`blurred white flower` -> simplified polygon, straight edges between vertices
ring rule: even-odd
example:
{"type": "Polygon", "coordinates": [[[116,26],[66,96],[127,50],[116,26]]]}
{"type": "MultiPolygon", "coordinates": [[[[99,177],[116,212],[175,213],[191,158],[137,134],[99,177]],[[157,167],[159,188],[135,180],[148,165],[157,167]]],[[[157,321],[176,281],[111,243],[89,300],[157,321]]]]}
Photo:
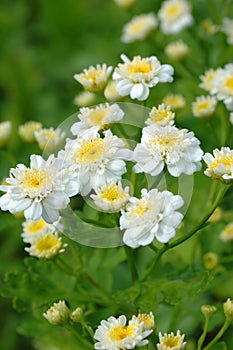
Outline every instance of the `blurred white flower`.
{"type": "Polygon", "coordinates": [[[118,184],[114,182],[107,184],[102,185],[99,189],[96,190],[96,195],[91,194],[93,195],[89,196],[93,199],[96,206],[103,211],[108,212],[117,212],[124,207],[126,203],[129,199],[130,198],[129,191],[129,187],[127,187],[123,188],[121,183],[119,180],[118,184]]]}
{"type": "Polygon", "coordinates": [[[170,106],[166,106],[165,104],[162,104],[157,107],[153,107],[149,114],[149,117],[145,122],[146,125],[150,125],[155,124],[163,126],[168,125],[173,125],[174,123],[175,113],[172,112],[170,106]]]}
{"type": "Polygon", "coordinates": [[[74,140],[67,139],[65,149],[59,152],[58,156],[60,160],[62,160],[67,167],[72,166],[76,173],[76,177],[79,184],[79,190],[82,195],[86,195],[93,189],[97,189],[102,185],[109,182],[121,180],[121,176],[126,172],[126,167],[125,160],[131,160],[133,152],[125,147],[125,142],[116,136],[114,136],[110,130],[104,131],[104,136],[102,139],[98,132],[99,127],[92,127],[92,128],[83,133],[82,136],[74,140]]]}
{"type": "Polygon", "coordinates": [[[13,214],[24,210],[25,219],[29,220],[37,220],[42,217],[47,223],[52,223],[58,220],[59,216],[59,210],[66,208],[69,202],[69,197],[78,193],[77,184],[74,178],[75,174],[68,169],[62,169],[62,163],[52,155],[46,160],[37,155],[31,155],[29,168],[22,164],[18,164],[17,167],[10,170],[10,177],[6,179],[7,185],[1,185],[0,190],[7,193],[0,197],[0,206],[3,211],[8,210],[13,214]]]}
{"type": "Polygon", "coordinates": [[[70,311],[65,302],[60,300],[58,303],[53,303],[53,304],[43,315],[48,321],[50,323],[54,325],[64,325],[68,322],[70,315],[70,311]]]}
{"type": "Polygon", "coordinates": [[[30,121],[24,124],[19,126],[19,128],[18,132],[20,136],[25,142],[29,142],[30,143],[35,141],[35,131],[37,131],[41,129],[42,128],[42,124],[40,122],[30,121]]]}
{"type": "Polygon", "coordinates": [[[111,80],[106,87],[104,91],[104,95],[107,100],[113,102],[118,101],[122,99],[122,97],[118,92],[116,88],[116,81],[111,80]]]}
{"type": "Polygon", "coordinates": [[[12,129],[12,125],[10,121],[4,121],[6,122],[1,122],[0,125],[0,147],[2,147],[8,142],[12,129]]]}
{"type": "Polygon", "coordinates": [[[172,66],[167,64],[161,65],[159,61],[156,56],[146,57],[148,58],[142,58],[139,56],[135,56],[131,62],[128,57],[123,54],[121,57],[124,63],[119,63],[115,69],[113,75],[113,79],[117,81],[116,88],[120,95],[125,96],[130,95],[131,99],[146,100],[149,95],[149,88],[150,88],[156,85],[160,82],[172,82],[174,70],[172,66]]]}
{"type": "Polygon", "coordinates": [[[189,48],[187,44],[182,40],[178,40],[170,43],[165,47],[165,53],[169,58],[174,60],[176,61],[180,61],[185,58],[188,54],[189,52],[189,48]]]}
{"type": "Polygon", "coordinates": [[[161,30],[166,34],[176,34],[178,33],[187,27],[193,24],[194,21],[191,13],[190,4],[185,0],[165,0],[167,1],[163,1],[161,7],[158,12],[158,17],[160,21],[161,25],[161,30]]]}
{"type": "Polygon", "coordinates": [[[81,92],[75,96],[73,103],[78,106],[81,107],[85,107],[93,105],[96,99],[96,94],[88,91],[83,91],[81,92]]]}
{"type": "Polygon", "coordinates": [[[184,99],[183,95],[179,94],[169,94],[163,98],[163,103],[166,105],[170,106],[172,110],[176,110],[185,107],[186,103],[185,99],[184,99]]]}
{"type": "Polygon", "coordinates": [[[142,246],[149,245],[155,238],[162,243],[166,243],[176,235],[175,229],[181,222],[184,216],[176,210],[183,206],[184,202],[181,196],[175,195],[168,191],[159,192],[156,188],[149,191],[142,189],[142,198],[131,197],[126,207],[126,209],[121,211],[120,224],[120,229],[125,231],[123,237],[123,242],[128,246],[135,248],[142,246]]]}
{"type": "Polygon", "coordinates": [[[220,27],[222,31],[227,37],[227,42],[230,46],[231,45],[233,44],[233,20],[229,18],[223,18],[221,27],[220,27]]]}
{"type": "Polygon", "coordinates": [[[153,13],[150,13],[146,14],[142,14],[138,16],[133,17],[130,22],[127,23],[123,28],[123,33],[121,38],[122,42],[126,43],[130,43],[136,41],[145,39],[157,25],[157,20],[154,14],[153,13]]]}
{"type": "Polygon", "coordinates": [[[79,136],[85,131],[89,129],[94,126],[98,127],[98,131],[102,131],[110,126],[114,122],[119,122],[123,118],[124,114],[123,110],[116,104],[109,105],[108,103],[104,103],[92,108],[81,108],[77,116],[81,122],[74,123],[71,128],[71,132],[75,135],[79,136]]]}
{"type": "Polygon", "coordinates": [[[221,231],[220,235],[220,239],[223,241],[233,241],[233,222],[230,222],[229,224],[225,226],[225,228],[221,231]]]}
{"type": "Polygon", "coordinates": [[[218,100],[223,101],[227,109],[231,111],[233,110],[233,64],[231,63],[226,65],[225,64],[224,68],[218,68],[217,72],[216,73],[212,82],[213,87],[210,94],[214,94],[218,100]]]}
{"type": "Polygon", "coordinates": [[[200,76],[201,81],[202,81],[200,85],[199,83],[199,87],[200,87],[210,93],[211,93],[214,87],[213,83],[214,79],[218,72],[219,68],[218,69],[214,69],[210,68],[212,69],[208,69],[204,74],[200,76]]]}
{"type": "Polygon", "coordinates": [[[107,84],[109,76],[110,76],[113,67],[109,66],[108,68],[106,64],[100,65],[98,63],[96,67],[92,66],[91,65],[88,69],[84,69],[82,73],[74,75],[74,79],[80,83],[84,88],[86,90],[90,92],[98,92],[103,90],[107,84]]]}
{"type": "Polygon", "coordinates": [[[161,334],[163,333],[159,332],[159,339],[160,343],[158,344],[157,345],[157,349],[160,350],[180,350],[185,349],[186,345],[186,341],[185,343],[184,340],[185,334],[181,335],[179,329],[176,334],[176,335],[172,332],[168,334],[167,333],[161,334]]]}
{"type": "Polygon", "coordinates": [[[217,102],[215,97],[207,96],[198,96],[194,102],[192,104],[192,111],[194,116],[199,118],[202,119],[208,119],[212,118],[214,112],[216,107],[217,102]]]}
{"type": "Polygon", "coordinates": [[[138,347],[148,344],[148,340],[144,339],[152,333],[152,330],[148,330],[144,331],[142,322],[141,325],[136,319],[134,322],[130,321],[127,325],[127,321],[126,316],[122,315],[117,318],[111,316],[106,320],[102,320],[100,324],[95,332],[94,337],[98,342],[94,345],[94,349],[103,350],[114,350],[129,349],[133,349],[137,346],[138,347]]]}
{"type": "Polygon", "coordinates": [[[222,181],[227,183],[229,182],[233,182],[233,150],[232,150],[228,147],[222,147],[221,150],[216,149],[213,151],[213,155],[209,153],[206,153],[203,157],[203,159],[207,165],[207,169],[204,171],[205,175],[206,175],[214,179],[218,179],[222,181]]]}
{"type": "Polygon", "coordinates": [[[194,133],[184,129],[179,130],[174,126],[168,125],[164,127],[154,124],[144,128],[143,127],[141,143],[137,145],[134,151],[134,160],[136,164],[133,169],[136,172],[144,172],[155,176],[161,173],[166,165],[169,172],[172,176],[179,177],[182,173],[190,175],[201,169],[201,160],[203,152],[199,146],[200,142],[194,135],[194,133]]]}
{"type": "Polygon", "coordinates": [[[36,131],[35,132],[35,138],[41,150],[45,150],[48,153],[52,153],[56,151],[61,145],[65,137],[65,132],[64,132],[59,128],[55,129],[52,127],[48,128],[41,128],[40,130],[36,131]]]}
{"type": "Polygon", "coordinates": [[[29,243],[35,240],[39,235],[39,234],[47,232],[55,232],[56,230],[54,225],[46,223],[41,217],[40,219],[36,220],[28,220],[24,221],[22,225],[23,227],[23,231],[21,235],[25,243],[29,243]]]}
{"type": "Polygon", "coordinates": [[[133,315],[132,320],[132,322],[135,322],[136,319],[139,323],[143,323],[143,330],[153,330],[155,329],[155,325],[154,316],[152,312],[151,312],[148,314],[142,313],[144,314],[139,313],[137,316],[133,315]]]}

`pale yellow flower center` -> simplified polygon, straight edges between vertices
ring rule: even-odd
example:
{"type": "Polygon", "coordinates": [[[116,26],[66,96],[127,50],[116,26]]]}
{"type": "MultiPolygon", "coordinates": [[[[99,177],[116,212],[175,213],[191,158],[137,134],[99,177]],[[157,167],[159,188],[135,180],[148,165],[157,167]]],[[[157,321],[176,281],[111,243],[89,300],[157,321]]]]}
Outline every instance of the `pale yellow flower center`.
{"type": "Polygon", "coordinates": [[[224,232],[224,236],[231,237],[233,236],[233,224],[229,224],[225,229],[223,232],[224,232]]]}
{"type": "Polygon", "coordinates": [[[34,189],[38,189],[46,185],[51,183],[51,179],[50,177],[45,170],[28,169],[23,173],[21,175],[21,187],[26,188],[34,189]]]}
{"type": "Polygon", "coordinates": [[[149,203],[146,201],[140,201],[137,206],[133,209],[131,213],[132,215],[136,215],[140,217],[142,217],[145,213],[151,209],[149,203]]]}
{"type": "Polygon", "coordinates": [[[225,83],[224,86],[228,88],[232,94],[233,92],[233,76],[232,76],[228,78],[225,83]]]}
{"type": "Polygon", "coordinates": [[[109,330],[109,336],[112,340],[121,341],[130,336],[134,335],[135,333],[135,329],[134,325],[122,326],[124,325],[119,325],[109,330]]]}
{"type": "Polygon", "coordinates": [[[144,322],[145,325],[149,325],[153,326],[154,325],[154,321],[152,317],[150,315],[144,314],[146,315],[142,315],[138,317],[138,320],[141,324],[141,322],[144,322]]]}
{"type": "Polygon", "coordinates": [[[43,131],[43,133],[41,133],[42,136],[46,138],[51,140],[55,138],[55,131],[43,131]]]}
{"type": "Polygon", "coordinates": [[[144,74],[148,74],[151,70],[152,68],[150,63],[145,59],[140,59],[142,60],[134,60],[129,64],[128,71],[129,76],[140,73],[144,74]]]}
{"type": "Polygon", "coordinates": [[[173,113],[169,111],[156,109],[151,115],[151,118],[153,122],[159,122],[164,120],[165,119],[170,118],[171,114],[173,113]]]}
{"type": "Polygon", "coordinates": [[[35,233],[39,231],[44,227],[47,225],[45,221],[42,219],[32,222],[30,222],[27,226],[27,231],[29,231],[31,233],[35,233]]]}
{"type": "Polygon", "coordinates": [[[101,196],[102,198],[107,200],[113,202],[123,197],[124,192],[115,184],[111,184],[106,190],[101,193],[101,196]]]}
{"type": "Polygon", "coordinates": [[[178,96],[173,95],[175,96],[168,96],[164,98],[163,102],[167,105],[171,106],[173,108],[180,108],[184,106],[185,104],[184,98],[181,96],[176,95],[178,96]]]}
{"type": "Polygon", "coordinates": [[[163,340],[163,344],[169,348],[172,348],[179,345],[180,337],[175,336],[171,335],[169,335],[163,340]]]}
{"type": "Polygon", "coordinates": [[[56,247],[58,249],[61,245],[61,243],[59,239],[55,236],[51,235],[42,238],[35,243],[35,247],[37,251],[41,254],[48,252],[52,252],[56,247]]]}
{"type": "Polygon", "coordinates": [[[104,121],[108,113],[108,111],[105,107],[105,109],[98,109],[90,111],[90,112],[87,117],[91,120],[92,125],[97,126],[102,126],[104,123],[104,121]]]}
{"type": "Polygon", "coordinates": [[[227,168],[231,168],[229,167],[233,166],[233,156],[224,156],[220,158],[217,158],[217,159],[213,161],[213,163],[209,165],[209,168],[213,169],[217,168],[220,164],[222,164],[227,168]]]}
{"type": "Polygon", "coordinates": [[[183,141],[183,139],[182,134],[173,132],[174,133],[167,133],[163,135],[158,136],[160,137],[151,138],[150,143],[148,144],[149,148],[151,145],[153,149],[154,145],[156,148],[157,146],[161,147],[162,151],[165,152],[170,152],[180,147],[183,141]]]}
{"type": "Polygon", "coordinates": [[[87,71],[84,75],[84,77],[86,80],[90,80],[94,82],[95,83],[97,83],[97,78],[102,76],[103,72],[102,70],[91,70],[87,71]]]}
{"type": "Polygon", "coordinates": [[[100,138],[95,138],[97,139],[89,140],[83,140],[81,146],[77,152],[76,155],[76,162],[82,163],[86,163],[91,164],[95,162],[100,159],[103,153],[106,152],[107,148],[105,140],[100,138]]]}
{"type": "Polygon", "coordinates": [[[169,20],[171,20],[179,16],[181,12],[181,9],[180,4],[176,3],[171,5],[167,8],[166,15],[169,20]]]}
{"type": "Polygon", "coordinates": [[[139,19],[141,20],[137,20],[137,22],[133,23],[129,28],[129,32],[132,34],[136,34],[142,30],[144,29],[147,24],[147,19],[139,19]]]}
{"type": "Polygon", "coordinates": [[[196,105],[196,109],[197,111],[201,111],[207,109],[211,107],[210,101],[203,101],[201,102],[200,102],[196,105]]]}

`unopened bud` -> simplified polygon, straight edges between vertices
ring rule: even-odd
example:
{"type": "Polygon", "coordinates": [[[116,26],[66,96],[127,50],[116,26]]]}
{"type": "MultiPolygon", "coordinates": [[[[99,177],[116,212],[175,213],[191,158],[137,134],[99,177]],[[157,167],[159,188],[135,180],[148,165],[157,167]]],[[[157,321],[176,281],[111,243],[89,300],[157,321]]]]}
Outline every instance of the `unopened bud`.
{"type": "Polygon", "coordinates": [[[232,320],[233,320],[233,302],[229,297],[226,302],[223,305],[224,312],[227,319],[232,320]]]}
{"type": "Polygon", "coordinates": [[[204,316],[207,317],[211,317],[216,311],[217,310],[215,306],[209,305],[202,305],[201,308],[201,310],[204,316]]]}
{"type": "Polygon", "coordinates": [[[50,323],[54,325],[64,325],[68,322],[70,315],[70,311],[68,307],[66,305],[65,301],[59,301],[58,303],[54,303],[43,315],[48,321],[50,323]]]}
{"type": "Polygon", "coordinates": [[[75,322],[79,323],[83,321],[83,312],[82,308],[78,307],[72,312],[70,317],[73,322],[75,322]]]}

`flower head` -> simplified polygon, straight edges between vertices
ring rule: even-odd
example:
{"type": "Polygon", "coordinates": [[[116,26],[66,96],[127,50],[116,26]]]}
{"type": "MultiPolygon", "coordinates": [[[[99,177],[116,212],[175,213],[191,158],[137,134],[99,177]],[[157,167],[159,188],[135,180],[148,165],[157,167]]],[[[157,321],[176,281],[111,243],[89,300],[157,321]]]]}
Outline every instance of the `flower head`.
{"type": "Polygon", "coordinates": [[[26,142],[30,143],[35,141],[35,132],[41,129],[42,128],[42,124],[40,122],[30,121],[24,124],[19,126],[19,128],[18,132],[21,138],[26,142]]]}
{"type": "Polygon", "coordinates": [[[202,305],[201,308],[201,310],[204,316],[208,318],[212,316],[217,310],[217,308],[215,306],[211,305],[202,305]]]}
{"type": "Polygon", "coordinates": [[[211,118],[212,118],[214,112],[216,107],[217,102],[214,96],[198,96],[196,99],[196,101],[192,103],[192,111],[195,117],[199,117],[198,118],[207,120],[211,118]]]}
{"type": "Polygon", "coordinates": [[[166,332],[163,336],[160,331],[159,336],[160,343],[158,344],[157,345],[157,349],[160,350],[180,350],[185,349],[186,343],[185,341],[184,343],[184,338],[185,334],[181,335],[179,329],[176,334],[176,335],[172,332],[168,334],[166,332]]]}
{"type": "Polygon", "coordinates": [[[227,42],[230,46],[231,45],[233,44],[233,20],[229,18],[223,18],[221,29],[224,34],[225,34],[227,38],[227,42]]]}
{"type": "Polygon", "coordinates": [[[99,64],[95,67],[91,65],[88,69],[84,69],[82,73],[74,75],[74,79],[80,83],[84,88],[86,90],[90,92],[98,92],[103,90],[107,84],[108,80],[109,77],[112,71],[112,67],[110,65],[108,68],[106,64],[100,65],[99,64]]]}
{"type": "Polygon", "coordinates": [[[64,325],[68,322],[70,314],[70,311],[65,302],[60,300],[58,303],[53,303],[53,304],[43,315],[48,321],[50,323],[53,325],[64,325]]]}
{"type": "Polygon", "coordinates": [[[0,147],[2,147],[6,144],[9,139],[11,133],[12,127],[12,125],[10,121],[4,121],[6,122],[1,122],[0,125],[0,147]]]}
{"type": "Polygon", "coordinates": [[[206,153],[203,157],[203,159],[207,165],[208,166],[204,173],[211,178],[220,180],[225,183],[232,182],[233,180],[233,150],[232,150],[228,147],[222,147],[221,150],[216,149],[213,151],[213,155],[209,153],[206,153]]]}
{"type": "Polygon", "coordinates": [[[92,188],[96,190],[101,186],[112,181],[117,181],[121,180],[121,176],[126,172],[126,167],[125,160],[129,160],[132,159],[132,153],[129,149],[125,148],[125,142],[116,136],[114,136],[110,130],[104,131],[104,136],[102,139],[98,132],[99,127],[93,127],[74,140],[68,139],[64,150],[60,151],[58,156],[64,163],[67,167],[72,166],[75,171],[77,180],[79,185],[79,190],[82,195],[86,195],[90,192],[92,188]]]}
{"type": "Polygon", "coordinates": [[[56,229],[54,225],[46,223],[41,217],[40,219],[36,220],[27,220],[23,222],[23,232],[21,235],[23,239],[24,242],[29,243],[30,243],[36,239],[40,234],[48,232],[55,232],[56,229]]]}
{"type": "Polygon", "coordinates": [[[150,314],[142,313],[144,314],[139,313],[136,317],[135,314],[132,318],[132,322],[133,321],[137,320],[139,323],[143,323],[143,330],[154,330],[155,328],[154,316],[152,312],[148,313],[150,314]]]}
{"type": "Polygon", "coordinates": [[[193,24],[193,18],[191,14],[190,9],[189,3],[185,0],[167,0],[162,2],[162,5],[158,13],[158,17],[161,23],[161,30],[166,34],[175,34],[180,32],[180,31],[193,24]]]}
{"type": "Polygon", "coordinates": [[[78,136],[89,129],[94,126],[98,127],[98,131],[102,131],[106,129],[114,122],[119,122],[123,118],[124,114],[123,110],[116,104],[109,105],[108,103],[105,103],[92,108],[80,108],[80,112],[77,116],[80,121],[72,125],[71,130],[73,134],[78,136]]]}
{"type": "Polygon", "coordinates": [[[165,104],[162,104],[157,107],[153,107],[149,114],[149,118],[145,121],[145,124],[150,125],[155,124],[159,125],[164,126],[169,124],[170,125],[174,124],[175,113],[172,112],[170,106],[166,106],[165,104]]]}
{"type": "Polygon", "coordinates": [[[168,191],[159,192],[156,188],[149,191],[143,188],[141,198],[131,197],[126,207],[126,209],[121,211],[120,224],[121,230],[125,230],[123,238],[123,242],[127,245],[133,248],[148,245],[156,238],[159,242],[166,243],[176,235],[175,229],[180,223],[183,217],[183,215],[175,210],[183,206],[184,203],[182,197],[178,195],[174,195],[168,191]]]}
{"type": "Polygon", "coordinates": [[[220,239],[223,241],[227,242],[228,241],[233,241],[233,222],[230,222],[229,224],[225,226],[225,228],[221,231],[220,235],[220,239]]]}
{"type": "Polygon", "coordinates": [[[205,267],[207,268],[205,269],[211,270],[215,268],[218,264],[219,260],[218,255],[212,252],[207,252],[209,253],[204,254],[203,258],[205,267]]]}
{"type": "Polygon", "coordinates": [[[127,43],[133,42],[138,40],[142,40],[146,38],[150,33],[157,25],[157,21],[155,16],[152,12],[148,14],[142,14],[133,18],[133,19],[124,26],[123,30],[122,39],[121,37],[122,42],[127,43]]]}
{"type": "Polygon", "coordinates": [[[113,102],[118,101],[122,99],[122,97],[118,92],[116,88],[116,81],[112,80],[111,80],[106,87],[104,91],[104,95],[107,100],[113,102]]]}
{"type": "Polygon", "coordinates": [[[212,223],[216,223],[220,221],[221,221],[221,220],[223,216],[223,210],[219,207],[217,207],[210,217],[208,221],[212,223]]]}
{"type": "Polygon", "coordinates": [[[217,99],[224,102],[225,105],[228,110],[232,111],[233,109],[233,65],[232,63],[224,66],[224,68],[218,68],[215,75],[213,80],[212,81],[212,85],[213,87],[211,91],[211,94],[215,94],[217,99]]]}
{"type": "Polygon", "coordinates": [[[210,68],[212,69],[207,70],[204,74],[200,76],[201,81],[202,81],[200,85],[199,86],[203,89],[211,93],[212,89],[213,91],[214,86],[213,82],[214,82],[215,77],[217,74],[219,69],[215,69],[217,70],[210,68]]]}
{"type": "Polygon", "coordinates": [[[91,197],[94,201],[96,206],[101,210],[107,212],[117,212],[124,207],[126,203],[129,199],[130,198],[129,191],[129,187],[123,188],[121,182],[116,183],[112,181],[111,183],[102,185],[99,189],[96,190],[97,195],[91,195],[91,197]]]}
{"type": "Polygon", "coordinates": [[[183,96],[179,94],[169,94],[163,98],[163,103],[166,105],[170,106],[173,109],[171,110],[176,110],[185,107],[186,102],[183,96]]]}
{"type": "Polygon", "coordinates": [[[35,132],[35,138],[39,145],[40,149],[44,150],[50,153],[54,152],[61,144],[64,139],[65,135],[66,134],[59,129],[60,128],[55,129],[52,127],[48,128],[41,128],[40,130],[36,131],[35,132]]]}
{"type": "Polygon", "coordinates": [[[136,320],[127,322],[126,316],[122,315],[116,318],[112,316],[107,320],[102,320],[100,324],[95,332],[94,337],[98,342],[94,345],[95,349],[102,350],[112,350],[129,349],[133,349],[137,346],[143,346],[148,344],[148,340],[144,339],[150,335],[153,330],[143,330],[143,323],[140,323],[136,320]]]}
{"type": "Polygon", "coordinates": [[[189,48],[187,44],[182,40],[178,40],[170,43],[165,47],[165,54],[171,59],[175,61],[180,61],[185,58],[188,54],[189,52],[189,48]]]}
{"type": "Polygon", "coordinates": [[[20,164],[10,170],[10,177],[6,179],[7,185],[1,185],[0,190],[7,193],[0,197],[0,206],[2,210],[8,210],[13,214],[24,210],[25,219],[29,220],[37,220],[42,217],[47,223],[52,223],[58,220],[59,216],[59,210],[66,208],[69,202],[69,197],[78,193],[77,184],[74,178],[74,173],[68,169],[62,169],[62,163],[51,155],[46,161],[39,155],[31,155],[30,160],[30,167],[20,164]]]}
{"type": "Polygon", "coordinates": [[[189,175],[201,169],[201,160],[203,152],[199,146],[200,142],[195,136],[193,132],[189,132],[185,129],[178,130],[175,126],[168,125],[163,127],[155,124],[144,128],[142,131],[142,136],[141,143],[137,145],[134,151],[134,160],[137,162],[133,169],[136,172],[143,172],[151,174],[153,176],[160,174],[163,170],[166,163],[166,165],[168,170],[171,175],[177,177],[183,173],[189,175]]]}
{"type": "Polygon", "coordinates": [[[83,91],[81,92],[75,96],[73,103],[78,106],[81,107],[85,107],[93,105],[96,99],[96,94],[88,91],[83,91]]]}
{"type": "Polygon", "coordinates": [[[146,100],[149,95],[149,88],[150,88],[156,85],[160,82],[172,82],[173,78],[172,76],[174,71],[172,66],[167,64],[161,65],[159,61],[156,56],[153,56],[145,58],[141,58],[141,56],[135,56],[131,62],[125,55],[120,55],[124,63],[123,64],[119,63],[113,74],[113,79],[117,81],[116,88],[120,95],[125,96],[130,95],[131,99],[146,100]]]}
{"type": "Polygon", "coordinates": [[[223,305],[224,312],[227,319],[232,320],[233,320],[233,302],[229,297],[226,302],[223,305]]]}

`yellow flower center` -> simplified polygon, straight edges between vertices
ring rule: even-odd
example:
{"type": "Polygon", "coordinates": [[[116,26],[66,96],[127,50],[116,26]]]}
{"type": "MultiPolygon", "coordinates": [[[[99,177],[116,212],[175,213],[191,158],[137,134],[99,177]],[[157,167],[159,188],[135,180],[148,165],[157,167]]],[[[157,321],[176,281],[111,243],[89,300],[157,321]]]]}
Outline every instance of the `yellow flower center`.
{"type": "Polygon", "coordinates": [[[95,83],[97,83],[97,78],[102,76],[103,73],[102,70],[93,70],[95,69],[87,71],[84,75],[84,78],[87,80],[91,80],[95,83]]]}
{"type": "Polygon", "coordinates": [[[39,231],[44,227],[47,225],[45,221],[42,219],[39,220],[30,222],[27,227],[27,231],[29,231],[31,233],[35,233],[39,231]]]}
{"type": "Polygon", "coordinates": [[[157,148],[158,146],[161,147],[161,151],[164,152],[170,152],[174,150],[178,147],[178,148],[181,146],[182,142],[182,135],[178,132],[172,132],[171,134],[167,133],[163,135],[158,136],[160,137],[151,138],[149,145],[149,147],[152,146],[152,148],[155,147],[157,148]]]}
{"type": "Polygon", "coordinates": [[[100,159],[102,155],[107,149],[105,140],[100,138],[95,138],[97,139],[89,140],[83,140],[80,149],[77,151],[76,156],[76,162],[78,162],[82,164],[85,163],[91,164],[95,162],[100,159]]]}
{"type": "Polygon", "coordinates": [[[41,135],[46,138],[49,139],[54,139],[55,137],[55,131],[44,131],[41,135]]]}
{"type": "Polygon", "coordinates": [[[129,28],[129,32],[132,34],[136,34],[145,28],[146,24],[147,24],[147,20],[145,19],[141,19],[136,22],[132,24],[131,25],[129,28]]]}
{"type": "Polygon", "coordinates": [[[152,326],[154,325],[154,321],[152,317],[150,315],[146,314],[144,315],[142,315],[138,317],[138,321],[141,323],[142,322],[144,322],[145,325],[152,325],[152,326]]]}
{"type": "Polygon", "coordinates": [[[51,180],[49,176],[45,170],[28,169],[22,174],[21,175],[21,186],[26,189],[27,188],[34,189],[38,189],[44,186],[49,183],[51,183],[51,180]]]}
{"type": "Polygon", "coordinates": [[[113,202],[123,197],[124,192],[115,184],[111,184],[106,190],[101,193],[101,197],[104,199],[108,199],[106,200],[113,202]]]}
{"type": "Polygon", "coordinates": [[[200,111],[210,108],[210,102],[208,101],[201,101],[203,102],[199,102],[196,107],[196,110],[199,111],[200,111]]]}
{"type": "Polygon", "coordinates": [[[224,86],[229,89],[232,94],[233,92],[233,76],[232,76],[228,78],[225,83],[224,86]]]}
{"type": "Polygon", "coordinates": [[[131,213],[132,215],[136,215],[140,217],[142,217],[145,213],[151,209],[149,203],[147,201],[141,200],[137,206],[133,209],[131,213]]]}
{"type": "Polygon", "coordinates": [[[129,64],[128,71],[129,76],[140,73],[144,74],[148,74],[151,70],[152,68],[150,63],[144,58],[140,60],[137,60],[139,59],[134,60],[129,64]]]}
{"type": "Polygon", "coordinates": [[[92,125],[97,126],[103,126],[104,122],[105,119],[108,113],[108,112],[106,108],[101,108],[103,109],[98,109],[90,111],[90,112],[87,117],[91,120],[92,125]]]}
{"type": "Polygon", "coordinates": [[[226,168],[230,168],[233,164],[233,156],[223,156],[222,158],[218,158],[215,160],[213,162],[210,166],[209,164],[209,168],[213,169],[217,168],[220,164],[223,164],[226,168]]]}
{"type": "Polygon", "coordinates": [[[176,336],[170,335],[168,335],[167,338],[166,337],[163,341],[163,344],[169,348],[172,348],[179,345],[179,342],[180,338],[176,336]]]}
{"type": "Polygon", "coordinates": [[[56,236],[50,235],[42,238],[35,243],[35,247],[37,251],[41,254],[45,254],[45,253],[53,251],[55,248],[59,249],[61,245],[61,243],[59,239],[56,236]]]}
{"type": "Polygon", "coordinates": [[[232,237],[233,235],[233,224],[229,224],[225,229],[224,232],[224,236],[232,237]]]}
{"type": "Polygon", "coordinates": [[[181,12],[181,8],[180,4],[176,3],[171,5],[167,8],[166,15],[169,20],[171,20],[179,16],[181,12]]]}
{"type": "Polygon", "coordinates": [[[151,116],[152,121],[155,122],[159,122],[164,120],[165,119],[170,118],[170,117],[172,113],[172,112],[169,111],[156,109],[152,115],[151,116]]]}
{"type": "Polygon", "coordinates": [[[134,325],[122,326],[124,325],[119,325],[109,330],[109,336],[112,340],[121,341],[126,338],[135,334],[135,329],[134,325]]]}

